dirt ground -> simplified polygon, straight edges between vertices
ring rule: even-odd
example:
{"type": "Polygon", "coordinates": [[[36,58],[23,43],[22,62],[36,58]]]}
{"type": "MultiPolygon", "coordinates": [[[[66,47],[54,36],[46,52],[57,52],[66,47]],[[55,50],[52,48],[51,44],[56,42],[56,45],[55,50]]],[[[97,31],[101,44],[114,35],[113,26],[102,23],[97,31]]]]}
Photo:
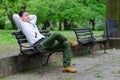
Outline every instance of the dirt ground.
{"type": "Polygon", "coordinates": [[[118,49],[110,49],[112,50],[107,50],[107,51],[106,55],[103,51],[95,52],[91,54],[86,55],[73,58],[72,59],[72,67],[76,68],[79,71],[76,73],[62,73],[61,70],[62,65],[62,61],[58,61],[54,63],[50,63],[48,66],[42,67],[38,69],[36,69],[29,71],[5,77],[0,78],[0,80],[120,80],[120,50],[118,49]]]}

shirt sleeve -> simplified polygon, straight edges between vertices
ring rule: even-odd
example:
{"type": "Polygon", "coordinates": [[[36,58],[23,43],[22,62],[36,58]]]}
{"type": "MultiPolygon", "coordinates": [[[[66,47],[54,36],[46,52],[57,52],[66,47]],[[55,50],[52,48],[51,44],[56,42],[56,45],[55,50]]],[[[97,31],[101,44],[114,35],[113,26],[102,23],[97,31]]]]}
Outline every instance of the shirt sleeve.
{"type": "Polygon", "coordinates": [[[21,30],[22,26],[21,23],[22,25],[22,21],[18,14],[13,14],[13,19],[15,22],[18,28],[18,30],[21,30]]]}
{"type": "Polygon", "coordinates": [[[35,15],[29,15],[30,21],[30,23],[35,24],[36,24],[37,16],[35,15]]]}

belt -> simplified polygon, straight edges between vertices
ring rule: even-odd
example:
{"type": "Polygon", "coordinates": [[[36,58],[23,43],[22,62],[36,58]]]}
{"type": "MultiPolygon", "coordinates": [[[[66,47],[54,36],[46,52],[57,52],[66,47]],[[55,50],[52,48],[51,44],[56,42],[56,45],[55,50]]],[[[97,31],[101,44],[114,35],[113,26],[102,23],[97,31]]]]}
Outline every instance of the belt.
{"type": "Polygon", "coordinates": [[[46,39],[44,38],[42,38],[40,39],[33,44],[35,46],[36,46],[44,40],[46,39]]]}

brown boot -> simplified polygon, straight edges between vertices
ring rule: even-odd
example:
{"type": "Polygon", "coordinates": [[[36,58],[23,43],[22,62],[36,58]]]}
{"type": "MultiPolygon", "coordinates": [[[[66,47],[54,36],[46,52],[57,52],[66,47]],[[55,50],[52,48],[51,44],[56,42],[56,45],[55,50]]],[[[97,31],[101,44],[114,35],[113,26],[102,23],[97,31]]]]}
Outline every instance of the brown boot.
{"type": "Polygon", "coordinates": [[[69,40],[70,44],[71,47],[75,47],[78,46],[78,43],[73,41],[69,40]]]}
{"type": "Polygon", "coordinates": [[[75,73],[77,72],[77,70],[71,67],[63,67],[62,70],[62,72],[66,72],[75,73]]]}

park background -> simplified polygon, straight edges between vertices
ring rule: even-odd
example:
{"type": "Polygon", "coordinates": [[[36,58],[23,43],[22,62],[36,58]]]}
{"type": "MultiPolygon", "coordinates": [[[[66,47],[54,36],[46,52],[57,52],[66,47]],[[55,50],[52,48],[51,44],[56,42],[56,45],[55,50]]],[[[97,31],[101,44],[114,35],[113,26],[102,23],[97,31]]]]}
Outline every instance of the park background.
{"type": "MultiPolygon", "coordinates": [[[[95,80],[119,80],[120,78],[120,70],[119,66],[120,62],[120,56],[119,52],[120,46],[120,34],[119,36],[120,28],[120,0],[0,0],[0,80],[21,80],[40,80],[38,79],[45,80],[69,80],[73,79],[76,80],[90,80],[88,79],[95,80]],[[51,31],[52,32],[59,32],[68,38],[72,40],[76,41],[76,37],[73,30],[72,29],[77,27],[82,28],[88,27],[91,28],[95,35],[98,35],[106,33],[106,21],[109,20],[114,20],[117,22],[117,26],[114,28],[117,28],[118,32],[114,37],[117,37],[113,39],[111,35],[109,39],[108,38],[108,43],[110,48],[107,48],[107,54],[103,54],[102,50],[98,49],[97,50],[98,53],[94,52],[93,54],[83,55],[84,56],[80,55],[78,58],[79,53],[82,53],[77,49],[73,48],[73,50],[79,51],[76,53],[77,58],[72,58],[73,63],[72,66],[77,67],[75,68],[79,70],[77,74],[65,74],[60,72],[61,64],[57,59],[59,58],[60,60],[60,55],[55,55],[49,60],[54,61],[50,65],[43,68],[44,67],[39,67],[39,69],[31,71],[26,72],[21,74],[18,74],[21,71],[32,67],[32,69],[38,66],[43,62],[36,57],[32,58],[30,58],[27,60],[22,56],[18,55],[19,53],[19,47],[15,38],[11,33],[17,31],[17,28],[12,18],[13,13],[18,13],[18,11],[25,9],[31,14],[36,14],[38,18],[37,23],[38,28],[41,29],[47,29],[51,31]],[[17,73],[16,75],[4,77],[4,76],[13,74],[17,73]]],[[[109,28],[113,31],[111,27],[109,28]]],[[[42,58],[38,56],[40,58],[39,59],[43,59],[42,58]]]]}
{"type": "Polygon", "coordinates": [[[21,10],[26,9],[30,14],[34,14],[37,15],[37,25],[39,29],[47,29],[51,31],[52,32],[59,32],[63,34],[68,38],[73,40],[77,40],[76,39],[75,35],[72,29],[78,27],[80,28],[87,27],[91,28],[95,33],[96,35],[103,34],[105,31],[105,23],[106,19],[113,19],[117,20],[119,26],[119,16],[120,12],[119,9],[119,5],[120,1],[118,0],[0,0],[0,48],[1,46],[0,50],[1,56],[6,54],[7,55],[17,53],[19,52],[19,48],[16,41],[15,37],[11,35],[12,32],[17,31],[17,28],[12,18],[12,15],[19,12],[21,10]]]}

